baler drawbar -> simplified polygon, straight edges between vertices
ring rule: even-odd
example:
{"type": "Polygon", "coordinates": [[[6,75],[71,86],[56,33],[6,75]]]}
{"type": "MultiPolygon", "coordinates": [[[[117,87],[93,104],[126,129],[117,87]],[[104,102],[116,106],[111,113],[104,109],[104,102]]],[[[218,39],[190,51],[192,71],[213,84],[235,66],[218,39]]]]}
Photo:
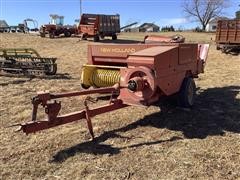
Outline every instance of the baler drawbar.
{"type": "Polygon", "coordinates": [[[191,107],[194,103],[196,88],[193,78],[197,78],[199,73],[203,73],[208,51],[209,45],[205,44],[170,43],[162,44],[153,43],[155,44],[143,44],[105,45],[89,45],[88,52],[88,63],[83,66],[81,83],[83,88],[88,88],[90,89],[73,92],[56,94],[45,92],[40,92],[32,100],[33,107],[32,116],[32,121],[27,123],[22,124],[20,129],[27,134],[50,128],[86,118],[86,120],[90,134],[94,139],[94,136],[91,118],[97,115],[126,107],[132,105],[139,106],[148,106],[153,104],[160,100],[164,96],[169,96],[174,94],[178,94],[180,105],[186,107],[191,107]],[[63,115],[59,115],[61,108],[61,103],[56,99],[71,97],[75,96],[85,96],[84,109],[73,113],[63,115]],[[110,94],[108,103],[102,106],[94,108],[90,108],[88,102],[94,102],[96,101],[88,95],[106,93],[110,94]],[[39,105],[43,106],[47,116],[46,120],[37,121],[37,111],[39,105]]]}

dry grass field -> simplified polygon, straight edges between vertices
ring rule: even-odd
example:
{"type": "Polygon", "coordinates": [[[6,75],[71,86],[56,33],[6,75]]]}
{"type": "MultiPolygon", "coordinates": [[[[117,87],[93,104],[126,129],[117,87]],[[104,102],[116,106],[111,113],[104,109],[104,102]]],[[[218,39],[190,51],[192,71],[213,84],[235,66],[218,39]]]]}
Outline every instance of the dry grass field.
{"type": "MultiPolygon", "coordinates": [[[[58,58],[58,75],[51,78],[32,78],[0,75],[0,179],[129,179],[240,179],[240,56],[225,55],[216,50],[213,40],[214,34],[183,32],[182,35],[186,37],[188,42],[205,42],[211,44],[205,73],[200,75],[196,82],[198,88],[196,105],[190,110],[184,110],[167,102],[146,108],[136,107],[130,107],[94,117],[93,122],[96,139],[92,143],[84,121],[73,123],[26,136],[22,133],[15,133],[13,128],[7,128],[8,125],[29,121],[31,113],[31,98],[37,91],[46,90],[53,92],[64,92],[80,89],[80,77],[81,67],[87,60],[87,47],[88,41],[79,42],[77,38],[61,38],[51,39],[21,34],[0,34],[0,48],[30,47],[36,49],[42,56],[58,58]]],[[[64,100],[65,105],[64,112],[76,111],[82,107],[82,97],[64,100]]],[[[125,43],[129,40],[142,40],[145,34],[141,33],[133,34],[123,34],[119,36],[117,43],[125,43]]],[[[110,42],[108,39],[100,43],[110,42]]],[[[167,35],[173,35],[170,33],[161,33],[167,35]]]]}

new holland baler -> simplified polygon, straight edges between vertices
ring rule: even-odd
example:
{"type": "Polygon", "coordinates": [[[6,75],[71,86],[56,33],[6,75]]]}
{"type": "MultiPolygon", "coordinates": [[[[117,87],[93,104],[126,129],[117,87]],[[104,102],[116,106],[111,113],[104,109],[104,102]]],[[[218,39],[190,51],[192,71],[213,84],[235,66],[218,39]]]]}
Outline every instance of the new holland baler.
{"type": "Polygon", "coordinates": [[[74,92],[54,94],[45,92],[40,92],[32,100],[33,107],[32,116],[32,121],[20,125],[20,129],[27,134],[50,128],[82,119],[86,120],[91,136],[94,137],[91,118],[97,115],[132,105],[139,106],[148,106],[153,104],[160,100],[164,96],[170,96],[178,93],[180,104],[185,107],[191,107],[194,102],[194,98],[196,90],[194,78],[197,78],[199,73],[203,73],[209,46],[208,44],[178,43],[170,43],[160,44],[154,43],[152,44],[127,44],[121,45],[117,44],[99,45],[89,45],[88,50],[88,63],[83,66],[81,83],[84,90],[74,92]],[[77,96],[82,96],[87,95],[84,101],[85,108],[79,111],[64,115],[60,115],[61,103],[56,99],[77,96]],[[94,108],[89,107],[88,102],[93,100],[89,95],[98,93],[110,93],[109,101],[106,105],[94,108]],[[39,104],[45,108],[46,120],[37,120],[37,111],[39,104]]]}

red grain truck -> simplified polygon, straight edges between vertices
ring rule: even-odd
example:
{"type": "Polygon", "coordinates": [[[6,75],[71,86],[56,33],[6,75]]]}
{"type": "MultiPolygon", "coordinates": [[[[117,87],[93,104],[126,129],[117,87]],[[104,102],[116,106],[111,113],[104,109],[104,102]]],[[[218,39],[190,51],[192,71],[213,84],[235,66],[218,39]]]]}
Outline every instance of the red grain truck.
{"type": "Polygon", "coordinates": [[[217,50],[222,50],[222,52],[227,53],[234,51],[235,52],[240,52],[240,19],[235,19],[237,20],[219,20],[218,22],[215,42],[216,40],[216,46],[217,50]]]}

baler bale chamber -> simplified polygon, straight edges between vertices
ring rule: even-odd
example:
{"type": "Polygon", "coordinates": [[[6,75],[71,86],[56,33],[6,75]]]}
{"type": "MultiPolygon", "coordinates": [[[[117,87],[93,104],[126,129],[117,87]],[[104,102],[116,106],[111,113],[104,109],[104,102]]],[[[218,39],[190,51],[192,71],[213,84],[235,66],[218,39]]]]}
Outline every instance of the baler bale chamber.
{"type": "Polygon", "coordinates": [[[176,44],[149,44],[127,45],[90,45],[88,51],[89,53],[88,64],[84,65],[82,69],[82,74],[81,83],[83,88],[87,88],[92,87],[96,88],[112,86],[118,83],[123,87],[128,87],[120,90],[124,95],[120,97],[130,104],[148,105],[160,98],[161,95],[169,96],[170,95],[179,92],[184,78],[197,78],[199,73],[203,73],[206,56],[202,59],[199,57],[200,53],[205,53],[209,45],[174,43],[176,44]],[[143,85],[147,82],[147,86],[143,85]]]}
{"type": "Polygon", "coordinates": [[[194,79],[197,78],[199,73],[203,73],[208,51],[209,45],[205,44],[177,43],[155,44],[126,44],[118,45],[114,44],[102,45],[89,45],[88,50],[88,63],[83,66],[81,84],[86,90],[74,92],[55,94],[44,92],[40,92],[32,101],[33,106],[32,117],[32,121],[20,125],[22,131],[28,134],[53,127],[82,119],[86,119],[90,134],[94,137],[91,118],[97,115],[132,105],[137,106],[148,106],[153,104],[160,100],[164,96],[169,96],[178,93],[181,105],[185,107],[193,106],[196,89],[194,79]],[[83,110],[63,115],[59,115],[61,104],[57,99],[67,97],[82,96],[87,95],[83,103],[85,107],[83,110]],[[94,102],[89,95],[98,93],[110,93],[109,102],[102,106],[94,108],[89,108],[89,101],[94,102]],[[46,120],[37,120],[37,110],[39,105],[44,106],[47,117],[46,120]]]}

